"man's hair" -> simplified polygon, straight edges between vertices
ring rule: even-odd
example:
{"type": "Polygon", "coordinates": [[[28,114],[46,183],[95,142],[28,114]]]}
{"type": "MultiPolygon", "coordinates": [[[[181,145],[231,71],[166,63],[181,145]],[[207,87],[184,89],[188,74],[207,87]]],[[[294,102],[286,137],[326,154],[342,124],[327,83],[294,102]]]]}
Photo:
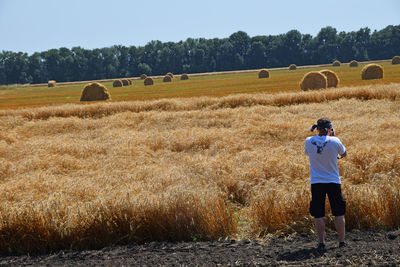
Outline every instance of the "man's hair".
{"type": "Polygon", "coordinates": [[[320,118],[319,120],[318,118],[317,124],[317,128],[320,129],[328,129],[332,128],[332,124],[330,120],[327,118],[320,118]]]}
{"type": "Polygon", "coordinates": [[[317,124],[313,125],[311,128],[311,132],[313,132],[316,127],[319,130],[323,130],[326,134],[328,131],[328,129],[333,129],[331,121],[327,118],[320,118],[319,120],[318,118],[317,124]]]}

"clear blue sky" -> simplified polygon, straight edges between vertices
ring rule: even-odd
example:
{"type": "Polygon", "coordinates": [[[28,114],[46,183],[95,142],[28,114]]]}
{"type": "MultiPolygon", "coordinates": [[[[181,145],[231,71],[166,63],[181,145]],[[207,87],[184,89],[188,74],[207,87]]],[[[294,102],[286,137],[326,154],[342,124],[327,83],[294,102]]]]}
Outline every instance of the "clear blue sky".
{"type": "Polygon", "coordinates": [[[227,0],[207,0],[195,1],[171,0],[167,1],[155,0],[47,0],[0,0],[0,50],[21,51],[30,54],[54,48],[79,46],[90,49],[106,47],[118,44],[128,46],[142,46],[152,40],[169,41],[175,42],[189,38],[224,38],[241,29],[251,36],[260,35],[274,35],[288,32],[293,29],[315,36],[323,26],[333,26],[339,31],[355,31],[367,26],[372,30],[379,30],[387,26],[400,24],[400,0],[338,0],[332,1],[310,0],[249,0],[245,1],[227,0]]]}

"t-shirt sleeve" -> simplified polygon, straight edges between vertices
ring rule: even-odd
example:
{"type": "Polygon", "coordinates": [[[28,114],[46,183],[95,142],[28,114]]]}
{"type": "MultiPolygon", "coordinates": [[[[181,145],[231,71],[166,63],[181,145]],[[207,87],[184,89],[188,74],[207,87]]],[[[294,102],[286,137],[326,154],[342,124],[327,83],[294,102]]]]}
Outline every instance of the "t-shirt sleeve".
{"type": "Polygon", "coordinates": [[[345,153],[346,151],[346,149],[339,139],[337,139],[337,142],[338,154],[340,154],[340,155],[345,153]]]}

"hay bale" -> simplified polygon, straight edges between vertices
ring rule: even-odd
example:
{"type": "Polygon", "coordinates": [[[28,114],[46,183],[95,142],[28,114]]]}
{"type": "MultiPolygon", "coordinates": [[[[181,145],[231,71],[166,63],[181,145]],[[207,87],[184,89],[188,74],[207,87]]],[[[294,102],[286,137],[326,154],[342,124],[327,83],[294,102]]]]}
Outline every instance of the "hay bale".
{"type": "Polygon", "coordinates": [[[173,73],[169,72],[165,75],[171,76],[169,77],[173,78],[174,78],[174,77],[173,73]]]}
{"type": "Polygon", "coordinates": [[[261,69],[258,74],[258,77],[261,78],[269,78],[270,76],[270,75],[269,71],[265,69],[261,69]]]}
{"type": "Polygon", "coordinates": [[[84,88],[81,95],[80,101],[96,101],[112,99],[109,93],[107,88],[103,85],[99,83],[95,82],[91,83],[90,83],[84,87],[84,88]]]}
{"type": "Polygon", "coordinates": [[[152,78],[150,77],[146,77],[144,80],[144,85],[146,86],[155,84],[154,83],[154,82],[152,78]]]}
{"type": "Polygon", "coordinates": [[[113,83],[113,87],[122,87],[123,85],[123,84],[122,80],[116,79],[118,80],[114,80],[113,83]]]}
{"type": "Polygon", "coordinates": [[[400,56],[394,56],[392,59],[392,64],[400,64],[400,56]]]}
{"type": "Polygon", "coordinates": [[[383,77],[383,67],[377,64],[369,64],[365,66],[364,67],[362,70],[362,80],[377,79],[382,79],[383,77]]]}
{"type": "Polygon", "coordinates": [[[147,76],[146,74],[142,74],[141,73],[140,78],[144,80],[145,78],[146,80],[147,76]]]}
{"type": "Polygon", "coordinates": [[[182,74],[180,79],[183,80],[188,80],[189,78],[190,77],[186,74],[182,74]]]}
{"type": "Polygon", "coordinates": [[[311,89],[313,90],[316,89],[323,89],[327,88],[328,81],[325,75],[317,71],[312,71],[305,74],[300,84],[301,89],[304,91],[311,89]]]}
{"type": "Polygon", "coordinates": [[[131,79],[127,79],[130,86],[131,85],[133,84],[131,79]]]}
{"type": "Polygon", "coordinates": [[[336,73],[330,70],[321,70],[320,72],[324,75],[326,76],[327,80],[327,86],[328,88],[333,87],[337,87],[340,81],[336,73]]]}
{"type": "Polygon", "coordinates": [[[128,86],[129,85],[129,81],[126,79],[121,79],[121,80],[123,84],[123,86],[128,86]]]}
{"type": "Polygon", "coordinates": [[[332,64],[332,66],[336,67],[341,65],[341,62],[337,60],[335,60],[332,64]]]}
{"type": "Polygon", "coordinates": [[[297,68],[298,67],[294,64],[292,64],[289,66],[289,70],[296,70],[297,68]]]}
{"type": "Polygon", "coordinates": [[[49,80],[48,83],[48,87],[56,87],[56,81],[52,80],[49,80]]]}
{"type": "Polygon", "coordinates": [[[358,67],[359,64],[358,63],[356,60],[353,60],[349,62],[349,67],[358,67]]]}
{"type": "Polygon", "coordinates": [[[171,76],[169,75],[165,75],[163,79],[163,82],[171,82],[172,80],[171,76]]]}

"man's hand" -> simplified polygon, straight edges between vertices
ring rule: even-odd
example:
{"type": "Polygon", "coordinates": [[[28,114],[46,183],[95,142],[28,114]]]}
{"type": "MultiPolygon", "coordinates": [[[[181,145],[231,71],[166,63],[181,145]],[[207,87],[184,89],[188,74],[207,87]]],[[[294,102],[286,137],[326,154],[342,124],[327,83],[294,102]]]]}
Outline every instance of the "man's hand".
{"type": "Polygon", "coordinates": [[[347,151],[346,151],[342,154],[339,155],[341,156],[337,158],[340,159],[341,159],[347,156],[347,151]]]}

